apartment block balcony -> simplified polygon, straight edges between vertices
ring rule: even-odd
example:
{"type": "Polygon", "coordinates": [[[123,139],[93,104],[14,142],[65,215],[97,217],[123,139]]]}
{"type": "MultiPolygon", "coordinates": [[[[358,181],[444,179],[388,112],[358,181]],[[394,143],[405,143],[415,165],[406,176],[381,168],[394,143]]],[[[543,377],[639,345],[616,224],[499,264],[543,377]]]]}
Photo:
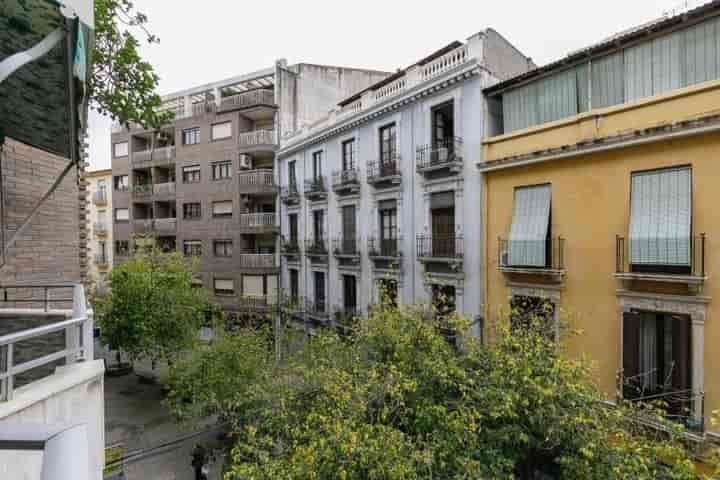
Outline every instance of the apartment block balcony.
{"type": "Polygon", "coordinates": [[[153,224],[152,229],[156,234],[161,235],[175,235],[177,230],[177,219],[173,217],[174,218],[157,218],[153,220],[153,224]]]}
{"type": "Polygon", "coordinates": [[[241,253],[239,261],[240,269],[247,272],[269,273],[278,269],[276,262],[276,254],[270,254],[246,253],[241,253]]]}
{"type": "Polygon", "coordinates": [[[268,108],[275,109],[276,107],[274,91],[270,89],[258,89],[241,93],[234,95],[221,98],[220,103],[216,110],[219,112],[226,112],[236,110],[254,109],[263,107],[268,108]]]}
{"type": "Polygon", "coordinates": [[[417,256],[420,262],[426,263],[430,262],[435,263],[447,263],[452,265],[456,268],[462,267],[463,253],[463,236],[451,234],[447,235],[431,235],[421,234],[416,237],[417,256]]]}
{"type": "Polygon", "coordinates": [[[400,156],[395,155],[389,158],[381,160],[368,162],[367,167],[367,183],[377,188],[384,188],[396,186],[400,184],[402,179],[400,156]]]}
{"type": "Polygon", "coordinates": [[[100,269],[106,269],[108,268],[110,264],[108,256],[104,254],[96,254],[94,257],[94,262],[96,267],[100,269]]]}
{"type": "Polygon", "coordinates": [[[154,163],[157,164],[165,164],[174,162],[176,155],[176,150],[175,146],[169,146],[135,152],[132,153],[132,164],[137,165],[154,163]]]}
{"type": "Polygon", "coordinates": [[[93,226],[93,230],[96,236],[101,237],[105,237],[108,235],[109,229],[107,222],[101,221],[97,222],[95,222],[93,226]]]}
{"type": "Polygon", "coordinates": [[[636,240],[628,240],[621,236],[616,236],[616,254],[615,277],[630,287],[640,282],[650,282],[685,285],[690,291],[699,292],[708,278],[706,270],[706,248],[707,238],[706,233],[686,238],[652,238],[636,240]]]}
{"type": "Polygon", "coordinates": [[[535,276],[545,278],[557,283],[561,282],[565,276],[565,239],[560,237],[543,240],[516,240],[498,239],[498,268],[503,274],[531,277],[535,276]]]}
{"type": "Polygon", "coordinates": [[[323,238],[312,238],[305,241],[305,253],[307,257],[327,262],[328,252],[327,241],[323,238]]]}
{"type": "Polygon", "coordinates": [[[444,174],[451,175],[462,172],[463,161],[462,150],[463,140],[458,137],[453,137],[416,148],[416,168],[418,173],[428,176],[444,174]]]}
{"type": "Polygon", "coordinates": [[[130,186],[130,189],[133,199],[147,199],[152,196],[153,192],[153,185],[150,183],[141,183],[130,186]]]}
{"type": "Polygon", "coordinates": [[[274,151],[277,147],[277,139],[275,130],[255,130],[253,131],[240,133],[238,139],[238,145],[241,151],[241,152],[266,151],[274,151]]]}
{"type": "Polygon", "coordinates": [[[360,249],[359,238],[337,238],[333,240],[333,253],[336,258],[340,258],[354,260],[359,260],[360,256],[360,249]]]}
{"type": "Polygon", "coordinates": [[[306,299],[305,312],[308,318],[322,324],[328,324],[330,319],[330,313],[324,298],[320,297],[313,299],[306,299]]]}
{"type": "Polygon", "coordinates": [[[251,296],[253,295],[241,295],[238,300],[238,307],[240,311],[248,312],[267,313],[275,311],[280,308],[277,297],[273,295],[251,296]]]}
{"type": "Polygon", "coordinates": [[[300,200],[300,193],[298,189],[296,184],[291,184],[282,188],[280,195],[281,201],[287,205],[295,205],[299,204],[300,200]]]}
{"type": "Polygon", "coordinates": [[[279,228],[276,222],[276,213],[244,213],[239,215],[239,222],[241,233],[257,234],[278,232],[279,228]]]}
{"type": "Polygon", "coordinates": [[[166,182],[164,183],[158,183],[152,185],[152,191],[154,196],[165,197],[174,197],[176,193],[176,182],[166,182]]]}
{"type": "Polygon", "coordinates": [[[152,233],[153,229],[153,220],[148,218],[142,219],[133,219],[132,224],[133,229],[133,233],[141,235],[147,235],[152,233]]]}
{"type": "Polygon", "coordinates": [[[332,187],[334,192],[339,195],[350,195],[359,193],[360,189],[360,181],[359,170],[356,168],[349,169],[333,172],[332,181],[332,187]]]}
{"type": "Polygon", "coordinates": [[[402,242],[402,237],[388,239],[382,238],[370,237],[367,242],[368,248],[368,257],[372,260],[378,262],[382,261],[387,262],[396,263],[400,261],[403,255],[401,250],[402,242]]]}
{"type": "Polygon", "coordinates": [[[288,239],[284,237],[281,242],[281,255],[288,257],[295,257],[299,256],[301,252],[300,245],[297,239],[293,238],[288,239]]]}
{"type": "Polygon", "coordinates": [[[305,180],[305,186],[304,191],[305,197],[309,200],[314,201],[318,201],[327,199],[328,193],[326,185],[326,179],[321,175],[317,176],[317,177],[305,180]]]}
{"type": "Polygon", "coordinates": [[[105,191],[96,191],[98,192],[94,192],[92,199],[94,205],[99,206],[106,206],[108,198],[107,197],[107,192],[105,191]]]}
{"type": "Polygon", "coordinates": [[[255,170],[240,171],[238,174],[239,190],[240,194],[252,194],[273,195],[277,193],[278,187],[275,182],[274,173],[273,169],[259,169],[255,170]]]}

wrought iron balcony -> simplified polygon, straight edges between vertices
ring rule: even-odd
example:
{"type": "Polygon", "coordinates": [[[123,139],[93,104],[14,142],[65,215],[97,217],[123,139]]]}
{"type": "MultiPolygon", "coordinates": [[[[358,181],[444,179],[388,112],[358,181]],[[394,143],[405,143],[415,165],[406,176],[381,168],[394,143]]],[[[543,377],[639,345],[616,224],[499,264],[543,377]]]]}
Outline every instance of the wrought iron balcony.
{"type": "Polygon", "coordinates": [[[426,174],[432,172],[444,170],[451,174],[458,173],[462,170],[463,157],[462,156],[462,139],[458,137],[453,137],[427,145],[418,147],[416,153],[416,166],[418,173],[426,174]]]}
{"type": "Polygon", "coordinates": [[[282,187],[280,195],[281,201],[287,205],[291,205],[298,204],[300,200],[300,194],[296,184],[291,184],[287,186],[282,187]]]}
{"type": "Polygon", "coordinates": [[[706,233],[684,239],[670,238],[657,238],[638,241],[627,240],[621,236],[616,236],[616,270],[615,277],[625,282],[642,281],[685,284],[692,289],[699,289],[707,279],[706,264],[706,233]],[[686,261],[681,260],[684,256],[686,261]]]}
{"type": "Polygon", "coordinates": [[[260,312],[268,312],[276,310],[280,307],[277,297],[273,295],[253,296],[246,296],[244,295],[239,297],[238,304],[239,309],[243,311],[260,312]]]}
{"type": "Polygon", "coordinates": [[[355,168],[333,172],[333,179],[332,183],[333,191],[339,195],[344,195],[358,193],[360,189],[359,170],[355,168]]]}
{"type": "Polygon", "coordinates": [[[254,150],[261,150],[268,149],[273,150],[277,147],[276,130],[255,130],[253,131],[240,133],[238,137],[238,144],[241,149],[254,150]]]}
{"type": "Polygon", "coordinates": [[[99,268],[107,268],[109,265],[109,260],[106,254],[96,254],[94,257],[94,261],[95,265],[99,268]]]}
{"type": "Polygon", "coordinates": [[[531,275],[542,275],[558,281],[562,280],[565,274],[565,239],[560,237],[539,241],[527,241],[498,239],[498,266],[501,272],[508,274],[531,275]]]}
{"type": "Polygon", "coordinates": [[[103,190],[102,191],[98,191],[93,194],[93,204],[97,206],[102,206],[107,205],[107,192],[103,190]]]}
{"type": "Polygon", "coordinates": [[[334,314],[334,323],[336,328],[340,334],[346,334],[351,332],[355,328],[358,321],[362,314],[362,313],[357,306],[336,306],[333,308],[334,314]]]}
{"type": "Polygon", "coordinates": [[[220,112],[224,112],[233,110],[251,108],[263,106],[274,107],[276,106],[273,90],[265,89],[258,89],[222,98],[219,106],[217,110],[220,112]]]}
{"type": "Polygon", "coordinates": [[[239,188],[240,194],[274,194],[277,192],[278,188],[275,182],[273,169],[258,169],[256,170],[240,171],[238,174],[239,188]]]}
{"type": "Polygon", "coordinates": [[[324,238],[313,238],[305,240],[305,254],[309,257],[319,257],[328,256],[328,252],[327,243],[324,238]]]}
{"type": "Polygon", "coordinates": [[[304,192],[307,199],[315,201],[318,200],[322,200],[327,198],[327,190],[325,178],[321,175],[317,176],[317,177],[305,180],[305,187],[304,192]]]}
{"type": "Polygon", "coordinates": [[[239,215],[239,222],[241,230],[245,233],[269,233],[277,231],[278,227],[276,223],[276,213],[245,213],[239,215]]]}
{"type": "Polygon", "coordinates": [[[300,254],[300,245],[297,238],[292,238],[288,239],[283,237],[281,244],[281,254],[284,256],[296,256],[300,254]]]}
{"type": "Polygon", "coordinates": [[[417,253],[419,261],[444,262],[449,262],[453,263],[463,259],[463,239],[462,235],[424,235],[422,234],[417,236],[417,253]]]}
{"type": "Polygon", "coordinates": [[[394,155],[389,158],[368,162],[367,167],[367,183],[378,188],[386,187],[400,184],[402,176],[401,169],[401,160],[399,155],[394,155]]]}
{"type": "Polygon", "coordinates": [[[368,239],[368,256],[372,259],[383,260],[381,259],[390,260],[394,260],[402,256],[401,248],[402,242],[401,237],[388,239],[372,237],[368,239]]]}
{"type": "Polygon", "coordinates": [[[333,252],[336,257],[345,258],[354,258],[360,256],[360,251],[359,238],[337,238],[333,240],[333,252]]]}
{"type": "Polygon", "coordinates": [[[95,233],[96,236],[103,237],[107,235],[109,230],[108,223],[103,221],[99,221],[94,223],[93,229],[95,233]]]}
{"type": "Polygon", "coordinates": [[[176,154],[176,150],[175,146],[169,146],[167,147],[156,148],[153,150],[148,150],[133,152],[132,155],[132,163],[135,165],[154,162],[161,163],[168,163],[174,161],[176,154]]]}
{"type": "Polygon", "coordinates": [[[323,297],[318,297],[314,299],[306,299],[305,311],[307,315],[313,319],[324,323],[329,321],[329,310],[326,303],[326,299],[323,297]]]}
{"type": "Polygon", "coordinates": [[[240,255],[240,268],[244,270],[270,270],[277,269],[275,254],[242,253],[240,255]]]}

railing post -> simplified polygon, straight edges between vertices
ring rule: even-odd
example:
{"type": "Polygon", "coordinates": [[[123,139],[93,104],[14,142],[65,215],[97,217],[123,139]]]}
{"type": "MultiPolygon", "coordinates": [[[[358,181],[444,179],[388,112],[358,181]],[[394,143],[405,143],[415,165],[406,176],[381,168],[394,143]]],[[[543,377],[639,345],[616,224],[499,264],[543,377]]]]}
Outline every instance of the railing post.
{"type": "Polygon", "coordinates": [[[0,401],[9,401],[13,399],[14,379],[12,374],[14,351],[13,353],[14,345],[11,343],[4,347],[5,354],[0,356],[0,372],[8,374],[6,378],[0,381],[0,401]]]}

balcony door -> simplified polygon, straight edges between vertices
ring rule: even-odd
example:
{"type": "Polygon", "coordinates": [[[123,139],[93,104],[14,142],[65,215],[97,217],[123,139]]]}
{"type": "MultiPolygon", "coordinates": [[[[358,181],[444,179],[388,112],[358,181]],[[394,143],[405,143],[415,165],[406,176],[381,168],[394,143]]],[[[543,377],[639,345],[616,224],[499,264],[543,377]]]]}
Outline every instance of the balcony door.
{"type": "Polygon", "coordinates": [[[356,248],[356,209],[354,205],[349,206],[342,207],[343,235],[343,240],[342,251],[348,253],[355,252],[356,248]]]}
{"type": "Polygon", "coordinates": [[[298,214],[290,214],[289,217],[290,244],[297,245],[298,241],[298,214]]]}
{"type": "Polygon", "coordinates": [[[354,149],[355,143],[354,139],[352,139],[342,143],[342,169],[344,172],[353,171],[355,168],[354,149]]]}
{"type": "Polygon", "coordinates": [[[292,161],[288,163],[288,176],[289,186],[292,190],[296,190],[297,189],[296,166],[296,161],[292,161]]]}
{"type": "Polygon", "coordinates": [[[395,200],[380,202],[379,207],[380,235],[380,248],[382,256],[397,256],[397,205],[395,200]]]}
{"type": "Polygon", "coordinates": [[[296,303],[298,302],[299,294],[299,274],[298,270],[292,269],[290,271],[290,298],[291,302],[296,303]]]}
{"type": "Polygon", "coordinates": [[[455,216],[454,191],[433,194],[431,198],[431,216],[432,238],[431,246],[432,250],[432,256],[437,257],[454,257],[456,252],[455,227],[455,216]]]}
{"type": "Polygon", "coordinates": [[[325,274],[322,272],[317,272],[317,270],[314,274],[314,302],[315,308],[317,312],[325,312],[325,274]]]}
{"type": "Polygon", "coordinates": [[[381,176],[393,174],[397,157],[397,139],[396,124],[392,123],[379,129],[380,147],[380,162],[381,176]]]}
{"type": "Polygon", "coordinates": [[[432,108],[432,142],[433,148],[437,153],[437,158],[432,159],[439,161],[445,160],[448,158],[440,158],[441,148],[451,149],[453,145],[452,141],[455,135],[454,126],[454,105],[453,100],[432,108]]]}
{"type": "Polygon", "coordinates": [[[355,276],[351,275],[343,275],[343,293],[344,311],[348,313],[354,313],[357,308],[357,280],[355,276]]]}
{"type": "Polygon", "coordinates": [[[313,213],[313,230],[315,243],[323,242],[324,234],[324,210],[314,210],[313,213]]]}

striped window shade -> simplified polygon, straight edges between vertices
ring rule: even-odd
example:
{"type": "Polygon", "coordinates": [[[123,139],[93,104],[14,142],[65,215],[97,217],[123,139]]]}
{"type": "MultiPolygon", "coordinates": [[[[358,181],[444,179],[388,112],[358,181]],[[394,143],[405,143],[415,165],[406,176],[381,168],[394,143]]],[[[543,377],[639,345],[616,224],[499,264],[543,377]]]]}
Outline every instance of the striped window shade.
{"type": "Polygon", "coordinates": [[[243,296],[250,297],[260,297],[264,296],[264,284],[262,276],[256,276],[245,275],[243,278],[243,296]]]}
{"type": "Polygon", "coordinates": [[[630,264],[635,265],[652,265],[691,266],[691,168],[685,167],[659,171],[634,173],[631,180],[630,257],[630,264]]]}
{"type": "Polygon", "coordinates": [[[544,267],[547,263],[547,254],[546,250],[547,240],[550,224],[551,185],[540,185],[528,187],[516,188],[514,194],[513,214],[508,253],[508,265],[513,266],[544,267]]]}

